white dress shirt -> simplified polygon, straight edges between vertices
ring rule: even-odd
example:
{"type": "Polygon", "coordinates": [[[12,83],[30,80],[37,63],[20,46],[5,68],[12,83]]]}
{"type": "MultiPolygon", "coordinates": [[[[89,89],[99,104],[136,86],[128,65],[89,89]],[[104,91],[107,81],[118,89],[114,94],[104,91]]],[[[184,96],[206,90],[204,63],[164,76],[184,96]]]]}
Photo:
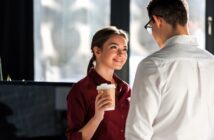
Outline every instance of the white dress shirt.
{"type": "Polygon", "coordinates": [[[194,37],[187,35],[179,35],[166,40],[165,47],[144,59],[138,66],[132,91],[130,108],[126,124],[126,130],[125,134],[127,140],[214,140],[214,56],[204,50],[199,49],[197,41],[194,37]]]}

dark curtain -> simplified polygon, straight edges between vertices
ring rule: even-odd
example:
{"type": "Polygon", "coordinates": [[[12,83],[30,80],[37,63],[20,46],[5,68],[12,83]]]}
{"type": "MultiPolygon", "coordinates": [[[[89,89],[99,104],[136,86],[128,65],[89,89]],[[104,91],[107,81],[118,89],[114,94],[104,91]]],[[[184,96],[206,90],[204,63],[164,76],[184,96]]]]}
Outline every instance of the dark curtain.
{"type": "Polygon", "coordinates": [[[0,31],[1,36],[0,39],[0,56],[2,61],[3,73],[4,80],[6,79],[8,75],[10,76],[12,80],[23,80],[21,79],[29,80],[33,80],[34,78],[34,64],[33,57],[34,59],[33,52],[33,0],[2,0],[0,5],[0,20],[1,18],[0,26],[1,30],[0,31]]]}

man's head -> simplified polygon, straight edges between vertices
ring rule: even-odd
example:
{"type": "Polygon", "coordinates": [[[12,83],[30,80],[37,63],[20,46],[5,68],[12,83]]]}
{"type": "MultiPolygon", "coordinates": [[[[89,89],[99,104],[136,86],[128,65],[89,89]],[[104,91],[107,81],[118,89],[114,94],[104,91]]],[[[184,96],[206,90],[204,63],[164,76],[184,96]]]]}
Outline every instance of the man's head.
{"type": "Polygon", "coordinates": [[[155,39],[159,45],[161,47],[166,40],[175,35],[186,34],[188,33],[187,24],[188,18],[188,14],[187,5],[181,0],[151,0],[147,7],[149,18],[150,16],[150,22],[148,22],[147,26],[144,27],[147,28],[152,28],[152,32],[155,39]]]}
{"type": "Polygon", "coordinates": [[[165,20],[168,24],[172,25],[172,27],[175,27],[177,23],[178,24],[183,25],[183,26],[187,24],[188,17],[187,14],[187,10],[184,4],[181,0],[152,0],[149,4],[147,8],[149,17],[151,18],[154,15],[161,15],[165,20]]]}

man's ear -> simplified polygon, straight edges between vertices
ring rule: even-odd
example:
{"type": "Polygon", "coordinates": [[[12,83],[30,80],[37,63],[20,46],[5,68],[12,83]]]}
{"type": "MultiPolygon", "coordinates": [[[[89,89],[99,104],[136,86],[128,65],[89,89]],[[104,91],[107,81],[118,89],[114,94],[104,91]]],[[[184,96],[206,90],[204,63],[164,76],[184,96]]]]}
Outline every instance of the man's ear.
{"type": "Polygon", "coordinates": [[[92,47],[94,48],[92,49],[94,54],[95,54],[96,57],[100,55],[101,53],[101,49],[99,47],[95,46],[96,47],[92,47]]]}
{"type": "Polygon", "coordinates": [[[163,20],[161,17],[153,15],[154,23],[155,21],[156,25],[158,28],[162,26],[162,21],[163,23],[162,19],[163,20]]]}

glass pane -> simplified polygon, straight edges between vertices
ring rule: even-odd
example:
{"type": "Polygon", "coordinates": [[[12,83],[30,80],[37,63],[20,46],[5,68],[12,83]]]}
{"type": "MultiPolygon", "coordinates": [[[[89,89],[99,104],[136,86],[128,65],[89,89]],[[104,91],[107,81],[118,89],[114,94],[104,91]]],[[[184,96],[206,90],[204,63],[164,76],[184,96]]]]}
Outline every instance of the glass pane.
{"type": "MultiPolygon", "coordinates": [[[[146,7],[150,0],[131,0],[131,11],[130,16],[131,14],[130,29],[130,78],[130,82],[131,86],[132,86],[137,66],[140,61],[148,55],[159,49],[152,36],[144,29],[144,25],[148,22],[149,18],[148,19],[147,11],[146,7]]],[[[189,25],[190,33],[196,36],[197,37],[200,44],[200,47],[204,49],[205,47],[205,1],[195,0],[189,0],[189,8],[190,16],[189,25]]]]}
{"type": "Polygon", "coordinates": [[[148,55],[155,51],[156,51],[159,49],[152,37],[144,28],[144,26],[149,20],[147,13],[146,7],[149,1],[150,0],[131,0],[131,11],[130,16],[131,14],[130,29],[130,83],[132,86],[134,78],[137,66],[140,61],[148,55]]]}
{"type": "Polygon", "coordinates": [[[34,28],[35,32],[34,36],[35,42],[35,50],[34,48],[35,56],[35,81],[50,81],[67,82],[65,81],[74,82],[79,80],[86,75],[87,67],[90,57],[91,57],[90,44],[93,34],[99,29],[104,26],[109,25],[110,13],[110,0],[46,0],[34,0],[34,28]]]}
{"type": "Polygon", "coordinates": [[[206,0],[188,0],[189,6],[189,11],[190,15],[189,24],[190,34],[191,34],[197,37],[201,49],[205,49],[205,4],[206,0]]]}

